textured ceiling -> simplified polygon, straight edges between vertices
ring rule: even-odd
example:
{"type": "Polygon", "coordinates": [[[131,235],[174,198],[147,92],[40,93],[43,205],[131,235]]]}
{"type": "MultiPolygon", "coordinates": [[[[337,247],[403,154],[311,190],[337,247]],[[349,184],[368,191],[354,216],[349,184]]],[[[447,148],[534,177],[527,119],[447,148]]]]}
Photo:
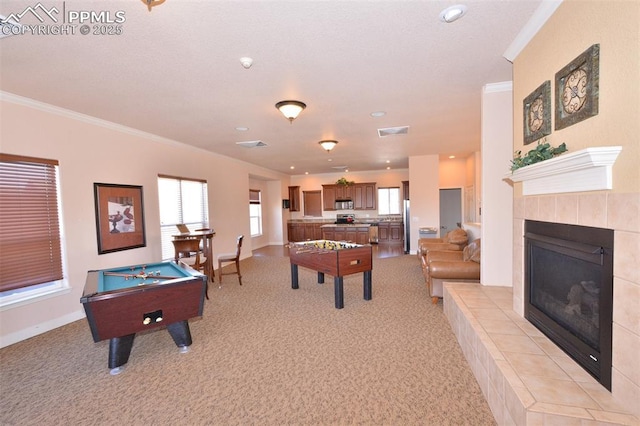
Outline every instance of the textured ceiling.
{"type": "MultiPolygon", "coordinates": [[[[332,167],[347,166],[350,171],[408,167],[408,156],[435,154],[465,156],[480,149],[480,106],[482,85],[511,80],[511,64],[502,56],[540,4],[542,0],[466,1],[468,12],[461,20],[447,25],[437,17],[452,1],[201,1],[169,0],[149,12],[141,0],[123,1],[75,1],[41,2],[48,9],[55,5],[68,20],[70,11],[108,11],[113,20],[119,10],[126,19],[119,35],[80,35],[79,24],[72,35],[17,35],[0,39],[0,90],[54,105],[289,174],[334,172],[332,167]],[[308,106],[291,125],[273,105],[284,98],[304,101],[308,106]],[[410,126],[408,134],[378,137],[377,128],[410,126]],[[317,143],[322,139],[335,139],[340,142],[329,155],[317,143]],[[252,148],[241,147],[235,142],[261,140],[268,146],[252,148]],[[239,61],[245,55],[254,59],[253,67],[245,70],[239,61]],[[370,117],[373,111],[386,111],[384,117],[370,117]]],[[[38,2],[2,1],[0,15],[22,12],[38,2]]],[[[19,22],[24,25],[39,24],[34,14],[25,14],[19,22]]]]}

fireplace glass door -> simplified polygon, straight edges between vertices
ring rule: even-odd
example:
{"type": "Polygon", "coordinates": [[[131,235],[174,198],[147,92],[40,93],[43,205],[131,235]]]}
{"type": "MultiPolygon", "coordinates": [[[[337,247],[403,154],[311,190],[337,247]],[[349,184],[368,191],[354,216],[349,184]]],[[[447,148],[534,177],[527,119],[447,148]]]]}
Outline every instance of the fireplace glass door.
{"type": "Polygon", "coordinates": [[[530,321],[602,383],[606,387],[610,387],[611,345],[613,232],[602,229],[531,221],[527,221],[525,228],[526,255],[525,280],[525,317],[530,321]]]}

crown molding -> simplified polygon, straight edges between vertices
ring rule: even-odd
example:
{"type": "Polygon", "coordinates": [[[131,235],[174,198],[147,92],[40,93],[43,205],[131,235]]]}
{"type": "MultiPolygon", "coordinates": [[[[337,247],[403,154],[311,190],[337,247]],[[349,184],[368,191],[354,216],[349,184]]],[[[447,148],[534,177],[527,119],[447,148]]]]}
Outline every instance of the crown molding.
{"type": "Polygon", "coordinates": [[[513,82],[511,81],[504,81],[506,82],[490,83],[483,86],[483,92],[485,93],[504,92],[512,91],[513,89],[513,82]]]}
{"type": "Polygon", "coordinates": [[[512,63],[515,59],[542,27],[564,0],[543,0],[530,19],[525,25],[504,53],[502,56],[512,63]]]}
{"type": "Polygon", "coordinates": [[[21,96],[6,92],[0,90],[0,100],[42,111],[78,121],[124,133],[134,136],[170,144],[185,146],[183,143],[129,127],[63,108],[21,96]]]}

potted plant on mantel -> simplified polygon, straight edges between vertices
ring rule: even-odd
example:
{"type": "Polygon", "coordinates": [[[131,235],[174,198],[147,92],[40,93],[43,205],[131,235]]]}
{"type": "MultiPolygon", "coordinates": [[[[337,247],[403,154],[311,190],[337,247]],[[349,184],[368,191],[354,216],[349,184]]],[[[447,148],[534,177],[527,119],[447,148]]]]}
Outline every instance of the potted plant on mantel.
{"type": "Polygon", "coordinates": [[[344,186],[345,187],[354,185],[356,183],[353,181],[349,181],[344,177],[342,177],[336,181],[336,185],[344,186]]]}
{"type": "Polygon", "coordinates": [[[512,172],[520,168],[546,160],[553,158],[562,153],[568,151],[565,143],[560,144],[557,148],[551,147],[549,143],[545,142],[546,143],[539,144],[533,149],[523,156],[522,155],[521,151],[516,151],[514,158],[511,162],[511,170],[512,172]]]}

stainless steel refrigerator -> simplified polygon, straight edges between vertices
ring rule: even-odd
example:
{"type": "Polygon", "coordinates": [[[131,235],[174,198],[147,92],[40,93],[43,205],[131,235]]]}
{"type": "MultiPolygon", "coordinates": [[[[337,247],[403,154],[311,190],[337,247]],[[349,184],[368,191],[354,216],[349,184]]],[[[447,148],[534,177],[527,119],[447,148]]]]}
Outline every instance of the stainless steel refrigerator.
{"type": "Polygon", "coordinates": [[[403,215],[404,237],[404,253],[409,255],[410,251],[410,200],[403,200],[403,215]]]}

